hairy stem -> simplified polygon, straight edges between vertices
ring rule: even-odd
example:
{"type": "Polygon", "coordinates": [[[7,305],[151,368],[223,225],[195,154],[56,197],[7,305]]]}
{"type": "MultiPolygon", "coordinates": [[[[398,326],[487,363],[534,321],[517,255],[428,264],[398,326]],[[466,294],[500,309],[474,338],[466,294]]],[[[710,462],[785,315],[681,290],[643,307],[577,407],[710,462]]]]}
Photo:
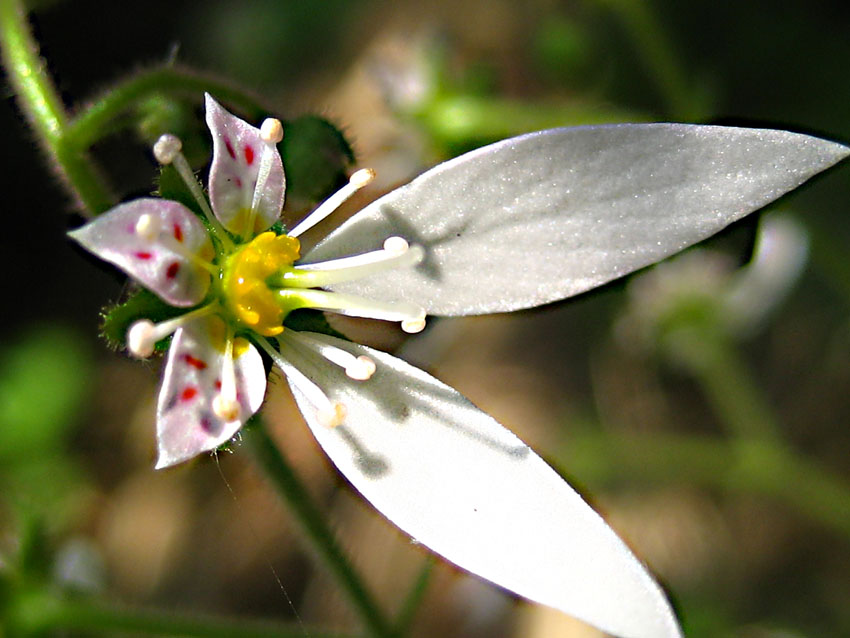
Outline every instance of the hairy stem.
{"type": "Polygon", "coordinates": [[[190,94],[194,96],[205,91],[212,93],[219,99],[239,107],[250,119],[259,120],[266,111],[262,109],[256,100],[235,89],[229,84],[178,66],[171,66],[149,70],[139,73],[110,88],[106,93],[78,113],[68,127],[67,136],[70,144],[79,149],[87,148],[101,137],[105,132],[111,130],[112,122],[125,113],[131,107],[149,97],[165,92],[190,94]]]}
{"type": "Polygon", "coordinates": [[[19,0],[0,0],[0,47],[3,63],[18,100],[19,106],[29,121],[37,139],[46,152],[58,174],[84,212],[89,214],[101,212],[112,205],[113,199],[102,177],[96,170],[86,153],[69,145],[66,136],[68,117],[63,104],[46,69],[30,30],[24,10],[19,0]]]}
{"type": "Polygon", "coordinates": [[[395,637],[397,633],[392,628],[369,591],[337,542],[332,531],[308,492],[268,434],[259,417],[255,417],[254,425],[248,438],[256,458],[270,480],[284,499],[300,524],[312,548],[324,563],[359,615],[369,633],[378,638],[395,637]]]}

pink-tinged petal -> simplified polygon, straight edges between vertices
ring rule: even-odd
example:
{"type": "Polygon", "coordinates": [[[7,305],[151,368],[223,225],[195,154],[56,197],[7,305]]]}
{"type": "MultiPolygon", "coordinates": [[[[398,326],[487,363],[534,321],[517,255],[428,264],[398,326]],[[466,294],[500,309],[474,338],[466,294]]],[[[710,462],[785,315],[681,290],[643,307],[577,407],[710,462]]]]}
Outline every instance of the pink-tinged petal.
{"type": "Polygon", "coordinates": [[[222,338],[224,326],[220,318],[212,316],[190,322],[175,333],[170,349],[158,401],[157,416],[158,468],[171,466],[218,447],[233,437],[248,418],[258,410],[263,400],[266,386],[266,375],[262,360],[256,348],[250,344],[236,344],[234,364],[236,379],[237,400],[240,405],[239,419],[228,422],[216,415],[212,405],[221,388],[221,377],[224,349],[222,338]]]}
{"type": "Polygon", "coordinates": [[[284,201],[285,179],[282,161],[275,145],[269,146],[267,152],[271,153],[269,171],[257,208],[254,228],[246,229],[247,218],[252,205],[256,185],[266,143],[262,140],[259,129],[232,115],[207,94],[206,99],[206,120],[213,139],[213,158],[210,169],[209,184],[210,199],[214,213],[226,228],[237,235],[253,234],[267,229],[279,218],[284,201]]]}
{"type": "Polygon", "coordinates": [[[206,229],[196,215],[179,203],[169,200],[150,198],[141,198],[118,206],[69,234],[86,249],[102,259],[112,263],[172,305],[182,307],[194,306],[204,298],[210,286],[211,274],[189,256],[195,256],[205,261],[212,259],[214,251],[206,229]],[[148,215],[147,231],[140,230],[140,219],[148,215]]]}

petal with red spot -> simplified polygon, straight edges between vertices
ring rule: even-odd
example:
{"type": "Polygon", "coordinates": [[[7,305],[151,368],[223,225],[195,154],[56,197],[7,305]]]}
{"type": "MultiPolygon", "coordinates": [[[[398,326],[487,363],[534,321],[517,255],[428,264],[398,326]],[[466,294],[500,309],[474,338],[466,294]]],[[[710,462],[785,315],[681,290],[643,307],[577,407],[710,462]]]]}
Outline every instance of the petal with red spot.
{"type": "Polygon", "coordinates": [[[158,468],[170,466],[215,449],[233,437],[251,415],[259,409],[265,394],[266,374],[261,357],[253,344],[239,349],[234,364],[236,379],[237,399],[242,410],[239,419],[228,422],[217,416],[212,403],[222,387],[220,382],[224,354],[220,336],[224,333],[221,318],[210,316],[189,322],[175,333],[169,352],[157,407],[158,468]]]}
{"type": "Polygon", "coordinates": [[[178,202],[163,199],[141,198],[120,205],[68,234],[85,248],[99,257],[114,264],[170,304],[181,307],[193,306],[203,300],[210,286],[210,273],[190,257],[195,256],[205,261],[211,260],[214,253],[213,246],[204,226],[197,216],[178,202]],[[136,232],[138,221],[146,215],[151,216],[159,230],[152,235],[136,232]]]}
{"type": "MultiPolygon", "coordinates": [[[[206,118],[213,140],[213,158],[210,170],[209,184],[210,198],[214,213],[227,229],[239,235],[245,235],[247,216],[252,204],[265,144],[260,135],[260,130],[225,110],[211,96],[206,95],[206,118]]],[[[276,147],[271,147],[271,166],[257,206],[255,226],[246,234],[253,234],[267,229],[279,218],[284,201],[285,179],[282,162],[276,147]]]]}

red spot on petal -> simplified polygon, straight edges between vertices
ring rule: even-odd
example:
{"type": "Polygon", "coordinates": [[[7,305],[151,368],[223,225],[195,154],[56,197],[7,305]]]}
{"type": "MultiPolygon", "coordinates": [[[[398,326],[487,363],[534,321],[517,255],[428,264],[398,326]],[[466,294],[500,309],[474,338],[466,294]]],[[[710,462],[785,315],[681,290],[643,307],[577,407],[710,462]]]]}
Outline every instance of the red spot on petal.
{"type": "Polygon", "coordinates": [[[202,360],[194,357],[186,352],[182,357],[185,362],[189,365],[199,370],[204,370],[208,365],[202,360]]]}
{"type": "Polygon", "coordinates": [[[221,380],[217,379],[214,384],[216,390],[220,390],[222,386],[221,380]]]}
{"type": "Polygon", "coordinates": [[[241,189],[242,187],[242,180],[238,177],[235,178],[235,183],[236,187],[241,189]]]}
{"type": "Polygon", "coordinates": [[[202,429],[208,432],[212,430],[213,425],[212,420],[207,416],[203,416],[200,421],[200,425],[202,429]]]}
{"type": "Polygon", "coordinates": [[[133,253],[135,257],[142,260],[150,260],[153,256],[151,252],[141,251],[139,252],[133,253]]]}
{"type": "Polygon", "coordinates": [[[176,221],[173,225],[173,233],[174,237],[177,241],[182,243],[184,238],[183,232],[181,227],[176,221]]]}
{"type": "Polygon", "coordinates": [[[166,268],[166,277],[169,279],[174,279],[179,271],[180,266],[180,262],[173,262],[166,268]]]}
{"type": "Polygon", "coordinates": [[[236,159],[236,155],[233,147],[231,141],[226,136],[224,139],[225,146],[228,153],[232,159],[236,159]]]}
{"type": "Polygon", "coordinates": [[[245,146],[244,151],[245,158],[246,162],[249,166],[253,163],[255,154],[254,149],[250,146],[245,146]]]}
{"type": "Polygon", "coordinates": [[[191,401],[193,399],[198,395],[198,389],[193,386],[189,386],[184,388],[180,395],[181,400],[185,402],[191,401]]]}

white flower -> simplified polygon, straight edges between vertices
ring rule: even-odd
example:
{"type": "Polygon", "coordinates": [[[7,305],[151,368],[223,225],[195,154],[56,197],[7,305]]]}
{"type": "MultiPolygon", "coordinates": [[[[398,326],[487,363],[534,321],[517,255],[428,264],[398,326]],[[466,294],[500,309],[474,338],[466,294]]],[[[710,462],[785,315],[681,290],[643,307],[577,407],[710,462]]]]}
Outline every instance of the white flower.
{"type": "Polygon", "coordinates": [[[159,467],[174,464],[225,443],[261,405],[266,381],[258,345],[284,373],[314,437],[345,476],[383,514],[411,536],[454,563],[527,598],[550,605],[624,638],[680,636],[677,622],[659,586],[601,518],[525,444],[451,388],[393,356],[333,337],[282,328],[287,311],[305,307],[397,321],[411,333],[423,328],[426,314],[455,316],[519,310],[563,299],[655,262],[714,233],[848,155],[847,147],[790,132],[665,124],[626,125],[554,129],[499,142],[440,165],[371,204],[325,238],[302,259],[297,238],[372,177],[359,170],[348,185],[287,234],[266,231],[279,218],[284,196],[284,172],[276,147],[281,135],[279,122],[268,119],[259,130],[228,113],[207,96],[207,121],[214,139],[209,206],[173,138],[165,136],[154,149],[160,161],[175,163],[207,216],[205,221],[177,202],[146,198],[122,204],[72,234],[86,249],[115,264],[170,304],[192,310],[164,323],[137,322],[128,335],[129,350],[139,356],[149,355],[155,342],[173,332],[157,413],[159,467]]]}

